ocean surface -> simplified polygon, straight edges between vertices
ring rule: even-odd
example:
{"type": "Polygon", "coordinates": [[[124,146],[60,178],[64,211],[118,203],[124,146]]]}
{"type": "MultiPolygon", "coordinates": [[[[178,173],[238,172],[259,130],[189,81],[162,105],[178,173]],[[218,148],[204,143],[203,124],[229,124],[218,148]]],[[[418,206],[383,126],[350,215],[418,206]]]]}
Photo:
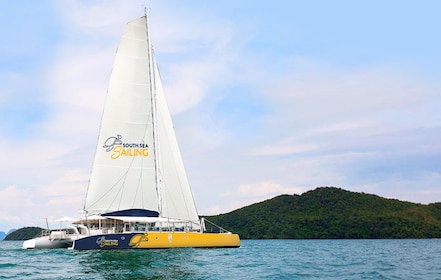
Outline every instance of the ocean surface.
{"type": "Polygon", "coordinates": [[[432,279],[441,279],[441,239],[403,240],[243,240],[239,249],[195,249],[191,248],[177,249],[102,251],[78,251],[62,249],[42,250],[21,250],[22,242],[10,241],[0,241],[0,279],[432,279]]]}

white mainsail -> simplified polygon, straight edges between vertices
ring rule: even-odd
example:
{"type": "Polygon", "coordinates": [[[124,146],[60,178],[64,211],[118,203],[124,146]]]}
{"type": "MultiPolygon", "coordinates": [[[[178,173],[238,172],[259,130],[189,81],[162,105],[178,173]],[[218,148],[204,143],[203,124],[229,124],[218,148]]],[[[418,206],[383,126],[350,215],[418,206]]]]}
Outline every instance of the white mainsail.
{"type": "Polygon", "coordinates": [[[159,212],[159,217],[198,222],[198,215],[185,171],[163,89],[158,69],[149,44],[146,16],[128,23],[119,44],[115,59],[102,119],[99,137],[84,209],[89,214],[103,214],[111,212],[134,209],[144,209],[159,212]]]}

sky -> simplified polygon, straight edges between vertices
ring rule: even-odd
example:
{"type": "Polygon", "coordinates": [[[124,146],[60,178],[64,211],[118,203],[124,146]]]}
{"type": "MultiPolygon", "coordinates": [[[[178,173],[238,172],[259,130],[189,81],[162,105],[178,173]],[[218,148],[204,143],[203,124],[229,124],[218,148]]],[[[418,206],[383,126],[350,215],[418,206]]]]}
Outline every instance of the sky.
{"type": "MultiPolygon", "coordinates": [[[[352,191],[370,193],[385,197],[425,204],[441,201],[441,38],[439,34],[441,1],[291,1],[255,1],[151,0],[147,3],[153,44],[187,173],[199,214],[208,215],[224,213],[282,194],[301,194],[321,186],[333,186],[352,191]]],[[[53,228],[62,215],[78,218],[83,207],[109,78],[116,48],[126,23],[143,16],[146,2],[139,0],[123,1],[20,0],[0,2],[0,147],[0,231],[27,226],[45,226],[45,218],[53,228]]]]}

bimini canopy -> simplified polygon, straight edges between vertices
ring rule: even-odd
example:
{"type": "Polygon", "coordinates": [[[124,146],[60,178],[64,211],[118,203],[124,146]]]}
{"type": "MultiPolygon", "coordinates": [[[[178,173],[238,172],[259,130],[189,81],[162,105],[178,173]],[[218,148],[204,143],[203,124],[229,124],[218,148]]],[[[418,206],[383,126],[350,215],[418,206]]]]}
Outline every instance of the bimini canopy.
{"type": "Polygon", "coordinates": [[[154,217],[159,217],[159,212],[145,209],[126,209],[128,210],[123,210],[110,212],[103,214],[102,215],[102,216],[107,217],[154,217]]]}

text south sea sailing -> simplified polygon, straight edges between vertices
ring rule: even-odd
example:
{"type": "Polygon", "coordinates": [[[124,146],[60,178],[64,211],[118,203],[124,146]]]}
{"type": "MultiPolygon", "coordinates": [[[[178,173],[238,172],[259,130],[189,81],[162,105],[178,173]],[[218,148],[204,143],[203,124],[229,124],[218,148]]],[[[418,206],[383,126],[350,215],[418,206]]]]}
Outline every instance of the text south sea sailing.
{"type": "Polygon", "coordinates": [[[137,156],[143,156],[147,157],[149,154],[148,148],[148,144],[142,143],[124,143],[122,140],[122,136],[118,134],[118,135],[107,138],[103,146],[106,150],[106,152],[112,152],[110,155],[111,159],[116,159],[122,156],[126,156],[130,157],[137,156]]]}

